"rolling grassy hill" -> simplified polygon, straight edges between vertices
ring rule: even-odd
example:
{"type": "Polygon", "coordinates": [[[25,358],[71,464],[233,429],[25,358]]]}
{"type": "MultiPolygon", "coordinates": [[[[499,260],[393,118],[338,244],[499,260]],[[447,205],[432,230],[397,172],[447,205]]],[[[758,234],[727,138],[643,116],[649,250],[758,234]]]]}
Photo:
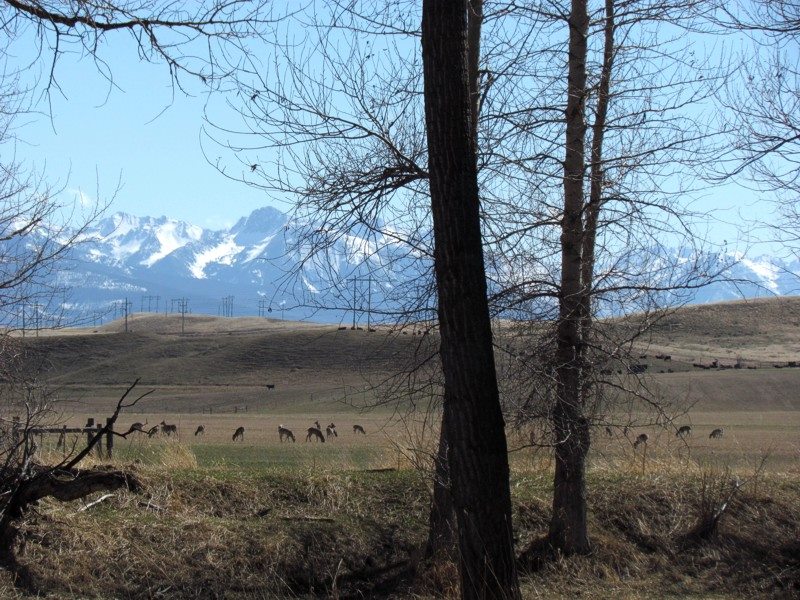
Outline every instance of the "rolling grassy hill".
{"type": "MultiPolygon", "coordinates": [[[[155,398],[167,409],[177,412],[198,412],[214,406],[222,411],[243,404],[296,411],[322,401],[337,402],[349,393],[349,400],[372,402],[372,396],[353,397],[353,393],[409,368],[417,356],[429,357],[437,345],[434,336],[402,334],[383,328],[375,332],[340,330],[335,326],[251,318],[187,317],[182,335],[180,317],[139,313],[130,319],[128,334],[119,320],[97,329],[40,333],[39,338],[25,338],[25,343],[51,385],[83,401],[110,399],[134,379],[141,378],[141,385],[156,388],[155,398]],[[267,392],[266,383],[276,387],[267,392]]],[[[660,319],[647,336],[637,343],[637,352],[647,355],[648,373],[668,392],[689,400],[700,410],[723,411],[800,410],[800,368],[774,368],[800,359],[800,298],[786,297],[681,308],[660,319]],[[691,365],[698,362],[732,365],[738,359],[751,369],[697,369],[691,365]],[[658,352],[672,355],[670,362],[653,358],[658,352]]]]}

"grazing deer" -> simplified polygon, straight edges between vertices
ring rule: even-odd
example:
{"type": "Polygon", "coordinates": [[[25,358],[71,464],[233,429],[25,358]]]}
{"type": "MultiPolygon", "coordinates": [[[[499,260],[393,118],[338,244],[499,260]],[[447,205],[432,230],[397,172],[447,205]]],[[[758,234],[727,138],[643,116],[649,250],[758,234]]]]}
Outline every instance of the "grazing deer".
{"type": "Polygon", "coordinates": [[[361,425],[355,424],[353,426],[353,433],[356,434],[360,433],[364,435],[366,435],[366,433],[364,429],[361,425]]]}
{"type": "Polygon", "coordinates": [[[318,420],[314,422],[314,426],[321,431],[322,429],[322,428],[318,420]]]}
{"type": "Polygon", "coordinates": [[[712,437],[713,439],[722,438],[724,434],[724,428],[717,428],[712,431],[709,436],[710,440],[712,437]]]}
{"type": "Polygon", "coordinates": [[[641,444],[645,444],[646,445],[649,439],[649,436],[645,433],[640,433],[634,442],[633,447],[636,448],[641,444]]]}
{"type": "Polygon", "coordinates": [[[680,437],[682,438],[687,435],[691,435],[691,433],[692,429],[690,425],[684,425],[679,428],[676,433],[676,437],[680,437]]]}
{"type": "Polygon", "coordinates": [[[610,427],[606,426],[605,428],[605,432],[607,437],[613,437],[613,433],[610,427]]]}
{"type": "Polygon", "coordinates": [[[296,441],[293,433],[290,429],[286,428],[282,425],[279,425],[278,428],[279,438],[282,443],[286,439],[287,441],[290,440],[294,443],[296,441]]]}
{"type": "Polygon", "coordinates": [[[238,438],[241,441],[243,441],[244,432],[245,430],[243,426],[239,426],[235,431],[231,439],[235,442],[238,438]]]}
{"type": "Polygon", "coordinates": [[[313,436],[315,438],[319,441],[325,443],[325,438],[320,429],[316,427],[311,427],[307,429],[307,433],[306,442],[310,442],[313,436]]]}
{"type": "Polygon", "coordinates": [[[336,425],[335,424],[331,422],[330,425],[328,425],[327,429],[330,429],[335,437],[338,437],[338,433],[336,429],[336,425]]]}
{"type": "Polygon", "coordinates": [[[196,436],[200,435],[204,435],[205,431],[204,425],[199,425],[196,430],[194,434],[196,436]]]}
{"type": "Polygon", "coordinates": [[[162,419],[161,426],[161,430],[162,434],[166,434],[167,436],[171,436],[174,432],[177,436],[177,425],[173,424],[166,424],[162,419]]]}
{"type": "Polygon", "coordinates": [[[147,433],[148,438],[152,438],[153,437],[157,434],[159,430],[159,426],[155,425],[148,430],[147,433]]]}

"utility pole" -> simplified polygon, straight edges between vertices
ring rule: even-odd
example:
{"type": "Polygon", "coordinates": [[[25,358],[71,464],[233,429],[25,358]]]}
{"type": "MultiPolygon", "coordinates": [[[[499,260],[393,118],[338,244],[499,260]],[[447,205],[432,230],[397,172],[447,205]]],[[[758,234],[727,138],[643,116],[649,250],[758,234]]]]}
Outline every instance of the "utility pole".
{"type": "Polygon", "coordinates": [[[124,330],[127,334],[129,330],[128,327],[128,321],[129,309],[132,304],[125,296],[123,307],[125,321],[124,326],[124,330]]]}
{"type": "Polygon", "coordinates": [[[367,332],[369,332],[371,328],[371,283],[372,279],[370,275],[367,279],[368,284],[367,303],[367,332]]]}
{"type": "Polygon", "coordinates": [[[147,312],[153,312],[153,301],[155,301],[155,312],[159,312],[158,311],[160,296],[156,295],[143,295],[141,298],[141,312],[144,312],[144,305],[145,299],[147,302],[147,312]]]}
{"type": "Polygon", "coordinates": [[[259,311],[258,316],[266,318],[268,312],[271,312],[271,308],[268,303],[269,301],[265,298],[261,298],[259,301],[259,311]]]}
{"type": "Polygon", "coordinates": [[[185,316],[188,311],[188,304],[189,300],[186,297],[178,299],[179,311],[181,315],[181,334],[185,333],[185,316]]]}
{"type": "Polygon", "coordinates": [[[234,296],[230,295],[222,298],[222,316],[227,317],[233,317],[233,304],[234,296]]]}
{"type": "Polygon", "coordinates": [[[353,277],[349,280],[353,282],[353,324],[352,329],[356,330],[356,314],[357,292],[357,286],[359,282],[367,282],[368,286],[367,297],[367,331],[369,331],[371,324],[371,288],[372,276],[365,277],[367,278],[359,277],[353,277]]]}

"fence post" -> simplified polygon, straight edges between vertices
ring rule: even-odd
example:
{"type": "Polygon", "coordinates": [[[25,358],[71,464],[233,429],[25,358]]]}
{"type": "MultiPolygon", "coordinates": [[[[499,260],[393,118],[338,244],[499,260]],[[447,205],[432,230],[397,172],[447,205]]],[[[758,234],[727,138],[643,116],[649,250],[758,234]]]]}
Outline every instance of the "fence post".
{"type": "Polygon", "coordinates": [[[106,435],[106,456],[109,460],[113,458],[114,433],[113,428],[113,422],[111,418],[107,418],[106,421],[107,432],[106,435]]]}
{"type": "MultiPolygon", "coordinates": [[[[95,447],[97,452],[98,457],[102,458],[103,456],[102,440],[99,440],[95,447]]],[[[96,433],[99,434],[99,433],[102,429],[102,425],[98,422],[96,425],[96,433]]]]}
{"type": "Polygon", "coordinates": [[[91,442],[93,434],[91,430],[94,428],[95,423],[94,418],[88,418],[85,427],[86,431],[86,435],[87,447],[91,442]]]}
{"type": "Polygon", "coordinates": [[[66,433],[67,425],[64,423],[62,431],[59,436],[59,439],[56,448],[57,449],[60,447],[63,451],[64,457],[65,459],[67,455],[66,442],[66,433]]]}

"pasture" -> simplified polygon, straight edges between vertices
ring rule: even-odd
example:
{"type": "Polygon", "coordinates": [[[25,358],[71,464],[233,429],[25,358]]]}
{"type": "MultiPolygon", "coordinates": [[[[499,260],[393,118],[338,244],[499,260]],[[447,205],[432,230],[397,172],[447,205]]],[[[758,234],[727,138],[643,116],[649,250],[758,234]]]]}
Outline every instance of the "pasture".
{"type": "MultiPolygon", "coordinates": [[[[115,430],[125,432],[132,422],[176,424],[176,436],[134,434],[115,442],[113,464],[134,471],[144,484],[143,494],[119,492],[87,511],[78,503],[45,502],[28,524],[27,562],[34,567],[42,595],[61,598],[176,597],[270,598],[275,597],[438,597],[452,592],[456,576],[450,565],[427,570],[418,556],[427,525],[431,454],[435,451],[438,417],[423,394],[411,393],[402,385],[387,386],[393,374],[406,371],[414,356],[435,347],[435,336],[345,330],[330,326],[257,319],[187,318],[186,334],[181,335],[174,317],[139,315],[130,320],[132,332],[124,334],[116,322],[91,331],[56,332],[25,343],[58,401],[54,420],[78,428],[90,417],[103,420],[132,380],[140,378],[137,392],[154,391],[121,416],[115,430]],[[338,435],[323,443],[304,441],[313,422],[335,423],[338,435]],[[279,424],[293,430],[296,443],[279,441],[279,424]],[[245,427],[242,441],[231,440],[237,427],[245,427]],[[362,424],[368,435],[355,435],[352,424],[362,424]]],[[[800,587],[800,393],[800,369],[787,366],[800,357],[799,329],[785,326],[800,313],[798,299],[782,299],[683,309],[665,319],[637,352],[646,357],[648,384],[684,407],[678,419],[664,427],[649,425],[647,414],[608,415],[610,436],[601,424],[594,428],[588,475],[592,530],[598,551],[591,557],[524,568],[524,597],[655,598],[666,594],[699,598],[792,597],[800,587]],[[747,483],[732,502],[718,539],[687,550],[677,534],[691,527],[708,498],[723,496],[732,476],[747,483]],[[755,368],[699,369],[692,364],[715,361],[755,368]],[[648,442],[634,449],[632,441],[645,432],[648,442]],[[675,436],[681,425],[691,425],[691,435],[675,436]],[[708,438],[715,428],[725,428],[721,439],[708,438]]],[[[523,565],[526,549],[547,530],[553,457],[548,447],[531,446],[531,430],[509,431],[515,534],[523,565]]],[[[39,453],[45,461],[60,458],[55,436],[42,436],[39,453]]],[[[0,578],[0,594],[18,594],[0,578]]],[[[7,407],[3,417],[11,417],[19,405],[7,407]]],[[[91,456],[90,465],[109,461],[91,456]]],[[[612,373],[621,383],[628,375],[612,373]]]]}

